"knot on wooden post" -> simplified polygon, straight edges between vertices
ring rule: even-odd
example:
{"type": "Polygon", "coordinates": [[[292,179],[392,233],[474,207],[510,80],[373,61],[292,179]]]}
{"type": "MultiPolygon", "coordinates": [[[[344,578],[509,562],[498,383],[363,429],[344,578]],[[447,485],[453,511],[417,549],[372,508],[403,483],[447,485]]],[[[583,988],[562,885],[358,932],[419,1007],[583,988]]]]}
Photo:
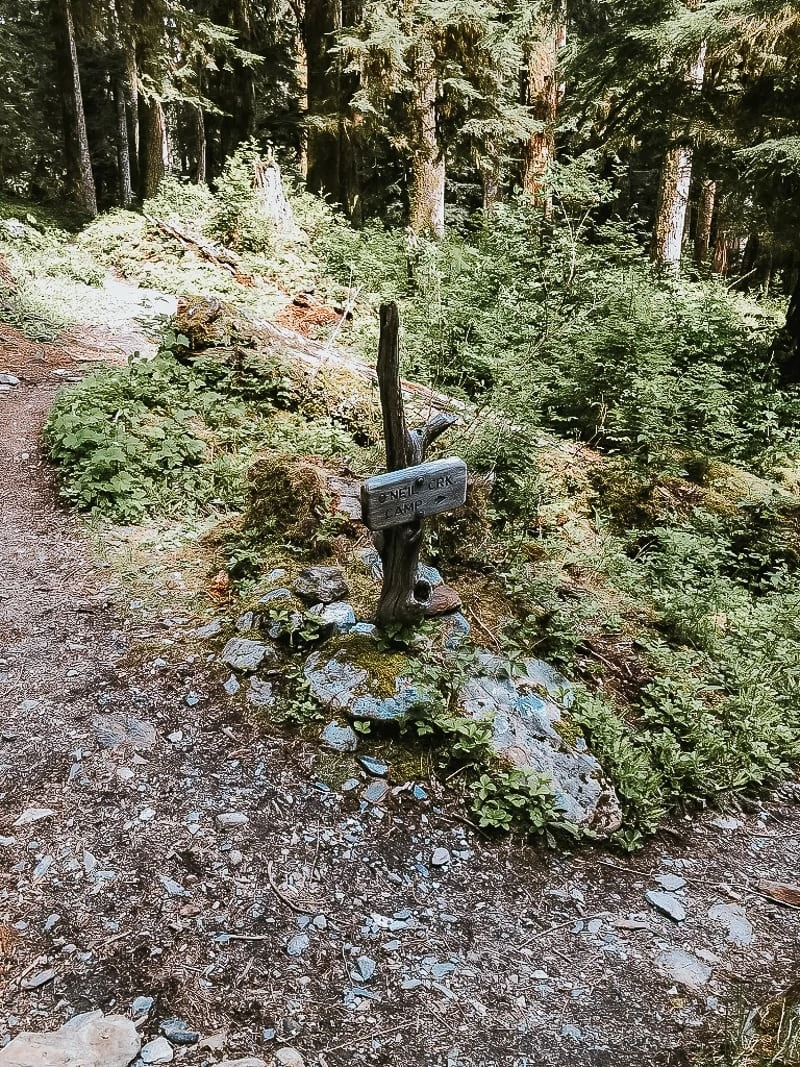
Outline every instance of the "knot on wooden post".
{"type": "Polygon", "coordinates": [[[383,563],[383,584],[376,618],[380,625],[416,623],[423,619],[432,591],[429,583],[417,579],[424,516],[463,504],[466,491],[466,467],[461,460],[445,460],[422,466],[429,446],[443,433],[458,421],[458,416],[438,412],[419,427],[407,430],[399,367],[399,312],[396,304],[391,302],[381,305],[377,375],[382,409],[388,475],[366,481],[362,490],[362,511],[368,528],[377,531],[375,542],[383,563]]]}

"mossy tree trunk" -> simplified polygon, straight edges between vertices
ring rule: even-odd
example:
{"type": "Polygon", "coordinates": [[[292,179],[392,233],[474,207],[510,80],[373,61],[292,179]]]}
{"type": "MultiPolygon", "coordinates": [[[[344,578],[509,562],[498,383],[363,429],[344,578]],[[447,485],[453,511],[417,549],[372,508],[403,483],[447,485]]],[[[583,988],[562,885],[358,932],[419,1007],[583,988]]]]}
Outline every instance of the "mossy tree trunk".
{"type": "Polygon", "coordinates": [[[431,43],[421,38],[417,48],[414,65],[414,142],[412,150],[412,177],[410,195],[410,225],[414,233],[429,235],[442,240],[445,232],[445,180],[446,176],[444,148],[439,144],[437,114],[438,80],[434,66],[434,55],[431,43]]]}
{"type": "Polygon", "coordinates": [[[556,0],[551,11],[541,21],[537,34],[530,42],[527,52],[527,73],[526,100],[531,117],[538,125],[526,143],[523,164],[523,187],[534,202],[548,207],[544,194],[546,173],[555,153],[555,135],[560,93],[558,77],[558,54],[566,42],[566,2],[556,0]]]}
{"type": "Polygon", "coordinates": [[[713,217],[716,195],[716,182],[711,179],[703,179],[700,190],[698,204],[694,246],[694,257],[698,266],[702,266],[707,260],[710,245],[713,217]]]}

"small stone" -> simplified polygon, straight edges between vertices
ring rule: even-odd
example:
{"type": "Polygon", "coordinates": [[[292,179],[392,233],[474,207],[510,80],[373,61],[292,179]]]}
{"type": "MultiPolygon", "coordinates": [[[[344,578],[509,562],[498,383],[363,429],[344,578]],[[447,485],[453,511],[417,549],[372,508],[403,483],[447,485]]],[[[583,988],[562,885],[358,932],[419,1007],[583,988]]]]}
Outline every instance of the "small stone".
{"type": "Polygon", "coordinates": [[[389,792],[389,786],[387,782],[381,779],[379,779],[369,783],[361,794],[361,798],[368,803],[375,805],[381,804],[384,800],[389,792]]]}
{"type": "Polygon", "coordinates": [[[158,878],[169,896],[176,897],[189,897],[192,895],[184,889],[177,881],[167,876],[162,875],[158,878]]]}
{"type": "Polygon", "coordinates": [[[433,589],[425,607],[425,616],[434,617],[448,614],[461,610],[462,602],[460,596],[449,586],[442,584],[433,589]]]}
{"type": "Polygon", "coordinates": [[[247,695],[247,700],[252,706],[260,708],[268,708],[273,706],[275,702],[274,692],[272,683],[254,676],[251,677],[247,695]]]}
{"type": "Polygon", "coordinates": [[[265,1060],[255,1057],[246,1057],[234,1060],[226,1059],[216,1064],[216,1067],[268,1067],[265,1060]]]}
{"type": "Polygon", "coordinates": [[[755,938],[754,928],[750,922],[743,907],[737,904],[724,904],[720,903],[711,907],[708,912],[708,918],[727,927],[727,941],[740,947],[751,945],[755,938]]]}
{"type": "Polygon", "coordinates": [[[142,1063],[147,1064],[159,1064],[172,1062],[174,1056],[174,1052],[169,1042],[163,1037],[158,1037],[143,1046],[139,1055],[142,1063]]]}
{"type": "Polygon", "coordinates": [[[428,799],[428,794],[426,790],[418,784],[414,784],[412,791],[413,798],[420,801],[424,801],[428,799]]]}
{"type": "Polygon", "coordinates": [[[244,826],[248,824],[249,820],[248,816],[243,813],[237,812],[225,812],[217,815],[215,820],[218,827],[221,829],[235,828],[244,826]]]}
{"type": "Polygon", "coordinates": [[[185,1021],[179,1018],[171,1018],[160,1021],[159,1025],[159,1030],[172,1045],[189,1046],[197,1043],[201,1036],[199,1032],[189,1029],[185,1021]]]}
{"type": "Polygon", "coordinates": [[[565,1037],[577,1042],[581,1041],[583,1036],[581,1029],[573,1024],[564,1024],[561,1029],[561,1036],[565,1037]]]}
{"type": "Polygon", "coordinates": [[[303,954],[310,947],[310,938],[304,933],[300,933],[291,938],[286,945],[286,951],[287,955],[295,957],[303,954]]]}
{"type": "Polygon", "coordinates": [[[272,590],[260,597],[258,603],[261,605],[266,605],[274,603],[281,600],[293,600],[293,595],[289,589],[282,588],[272,590]]]}
{"type": "Polygon", "coordinates": [[[327,748],[337,752],[348,752],[355,751],[358,746],[358,738],[351,726],[341,726],[335,722],[331,722],[322,730],[321,739],[327,748]]]}
{"type": "Polygon", "coordinates": [[[0,384],[11,386],[16,386],[20,385],[20,379],[13,374],[2,372],[4,373],[0,373],[0,384]]]}
{"type": "Polygon", "coordinates": [[[43,928],[45,933],[51,932],[60,920],[61,916],[56,913],[51,913],[45,921],[43,928]]]}
{"type": "Polygon", "coordinates": [[[256,671],[265,658],[274,658],[275,654],[273,650],[263,643],[245,638],[231,638],[224,647],[221,654],[222,661],[234,670],[246,672],[256,671]]]}
{"type": "Polygon", "coordinates": [[[255,628],[256,622],[256,617],[253,611],[248,611],[241,614],[235,621],[235,628],[241,633],[246,633],[251,631],[255,628]]]}
{"type": "Polygon", "coordinates": [[[229,865],[236,867],[240,866],[243,861],[243,854],[238,849],[231,849],[228,853],[227,857],[229,865]]]}
{"type": "Polygon", "coordinates": [[[686,917],[686,910],[682,902],[673,893],[650,890],[645,893],[645,899],[656,909],[676,922],[682,922],[686,917]]]}
{"type": "Polygon", "coordinates": [[[319,616],[332,630],[333,634],[344,634],[352,631],[356,624],[355,612],[349,603],[340,601],[327,604],[321,604],[312,608],[312,613],[319,616]]]}
{"type": "Polygon", "coordinates": [[[145,807],[139,812],[138,817],[139,821],[146,823],[151,821],[155,818],[156,812],[153,808],[145,807]]]}
{"type": "Polygon", "coordinates": [[[200,627],[194,631],[196,636],[205,639],[213,637],[217,635],[221,632],[222,626],[221,621],[215,618],[206,624],[200,627]]]}
{"type": "Polygon", "coordinates": [[[350,629],[350,636],[373,637],[377,634],[377,628],[374,623],[358,622],[350,629]]]}
{"type": "Polygon", "coordinates": [[[448,865],[451,861],[451,855],[448,849],[441,847],[437,847],[433,852],[431,858],[431,865],[438,867],[443,867],[448,865]]]}
{"type": "Polygon", "coordinates": [[[672,892],[679,890],[685,887],[687,883],[685,879],[677,875],[669,873],[655,875],[655,880],[663,889],[672,892]]]}
{"type": "Polygon", "coordinates": [[[718,816],[713,818],[709,821],[710,825],[723,830],[732,831],[740,829],[743,825],[743,821],[731,816],[718,816]]]}
{"type": "Polygon", "coordinates": [[[40,808],[32,807],[27,809],[17,817],[12,826],[19,827],[29,825],[50,817],[55,816],[55,811],[48,808],[40,808]]]}
{"type": "Polygon", "coordinates": [[[234,696],[241,688],[240,684],[234,675],[230,675],[228,679],[223,684],[224,691],[230,696],[234,696]]]}
{"type": "Polygon", "coordinates": [[[323,603],[328,604],[345,599],[349,594],[349,588],[340,569],[333,567],[316,566],[307,568],[300,572],[294,587],[296,594],[309,604],[323,603]]]}
{"type": "Polygon", "coordinates": [[[192,691],[186,695],[184,699],[184,703],[189,707],[195,707],[199,703],[201,698],[200,695],[192,691]]]}
{"type": "Polygon", "coordinates": [[[375,973],[377,968],[376,961],[367,956],[361,956],[357,959],[355,969],[350,973],[353,980],[357,982],[365,982],[371,980],[375,973]]]}
{"type": "Polygon", "coordinates": [[[24,990],[34,990],[42,987],[55,979],[57,972],[53,969],[47,969],[36,974],[29,979],[24,980],[20,983],[20,987],[24,990]]]}
{"type": "Polygon", "coordinates": [[[661,952],[656,960],[656,967],[660,974],[692,990],[698,989],[707,983],[711,975],[711,968],[689,953],[678,949],[661,952]]]}
{"type": "Polygon", "coordinates": [[[134,1019],[147,1016],[152,1009],[154,1001],[152,997],[144,996],[139,996],[132,1001],[131,1008],[131,1013],[134,1019]]]}
{"type": "Polygon", "coordinates": [[[277,1050],[274,1057],[274,1067],[305,1067],[305,1061],[297,1049],[289,1046],[286,1046],[277,1050]]]}
{"type": "Polygon", "coordinates": [[[389,768],[385,762],[373,756],[364,755],[357,757],[357,761],[363,768],[368,773],[377,777],[384,777],[388,774],[389,768]]]}

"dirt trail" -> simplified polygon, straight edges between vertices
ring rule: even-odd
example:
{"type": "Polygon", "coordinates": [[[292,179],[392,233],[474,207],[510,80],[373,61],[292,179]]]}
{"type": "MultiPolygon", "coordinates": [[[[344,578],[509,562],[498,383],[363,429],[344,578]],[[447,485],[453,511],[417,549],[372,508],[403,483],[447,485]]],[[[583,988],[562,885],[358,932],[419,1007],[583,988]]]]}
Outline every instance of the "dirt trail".
{"type": "Polygon", "coordinates": [[[517,838],[489,842],[469,828],[436,786],[423,783],[426,799],[402,788],[377,808],[360,803],[359,794],[328,787],[325,758],[307,743],[254,734],[225,710],[214,668],[191,654],[191,619],[168,614],[126,620],[111,602],[109,573],[94,561],[85,530],[55,504],[50,476],[36,448],[39,428],[57,387],[47,359],[0,366],[22,380],[0,400],[0,1042],[22,1029],[53,1029],[72,1014],[97,1007],[126,1012],[137,995],[155,998],[142,1035],[155,1034],[160,1019],[177,1014],[205,1040],[177,1054],[185,1064],[210,1064],[227,1055],[270,1054],[282,1041],[300,1048],[308,1065],[390,1064],[452,1067],[684,1063],[708,1026],[719,1027],[730,1004],[771,995],[798,975],[800,912],[780,907],[754,891],[759,878],[797,882],[800,866],[800,790],[789,785],[767,806],[727,821],[711,816],[682,820],[630,860],[587,848],[573,855],[555,854],[517,838]],[[675,923],[645,901],[659,874],[686,880],[677,893],[687,918],[675,923]],[[696,988],[675,981],[678,965],[688,968],[696,988]],[[433,867],[433,848],[447,848],[450,861],[433,867]]]}

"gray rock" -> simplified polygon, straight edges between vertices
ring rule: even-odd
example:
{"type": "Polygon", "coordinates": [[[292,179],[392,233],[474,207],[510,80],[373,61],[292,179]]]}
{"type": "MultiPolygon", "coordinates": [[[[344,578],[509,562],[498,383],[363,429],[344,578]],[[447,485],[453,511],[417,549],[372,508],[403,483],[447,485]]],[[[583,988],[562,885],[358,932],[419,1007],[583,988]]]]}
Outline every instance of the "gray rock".
{"type": "Polygon", "coordinates": [[[221,632],[222,626],[220,619],[215,618],[195,630],[195,635],[203,639],[207,639],[216,636],[221,632]]]}
{"type": "Polygon", "coordinates": [[[727,941],[740,947],[751,945],[755,938],[754,928],[747,917],[745,910],[741,905],[720,903],[711,907],[708,912],[708,917],[712,920],[721,924],[727,928],[727,941]]]}
{"type": "Polygon", "coordinates": [[[444,647],[448,649],[455,649],[469,637],[471,630],[470,624],[464,615],[460,612],[456,612],[441,618],[439,630],[440,635],[444,640],[444,647]]]}
{"type": "Polygon", "coordinates": [[[234,675],[231,675],[223,684],[224,691],[230,696],[234,696],[241,688],[240,684],[234,675]]]}
{"type": "Polygon", "coordinates": [[[216,1064],[216,1067],[268,1067],[265,1060],[255,1057],[245,1057],[234,1060],[226,1059],[216,1064]]]}
{"type": "Polygon", "coordinates": [[[368,803],[375,805],[381,804],[385,799],[389,791],[389,784],[384,780],[378,779],[373,781],[362,791],[361,798],[368,803]]]}
{"type": "Polygon", "coordinates": [[[20,379],[12,374],[3,372],[4,373],[0,373],[0,384],[1,384],[13,387],[20,385],[20,379]]]}
{"type": "Polygon", "coordinates": [[[131,1013],[134,1018],[139,1018],[148,1015],[152,1009],[154,1001],[152,997],[145,996],[141,996],[134,999],[131,1005],[131,1013]]]}
{"type": "Polygon", "coordinates": [[[47,969],[34,974],[31,978],[23,980],[19,986],[24,990],[34,990],[42,987],[55,979],[57,972],[53,969],[47,969]]]}
{"type": "Polygon", "coordinates": [[[371,980],[376,972],[377,966],[375,960],[367,956],[363,955],[357,958],[355,969],[350,973],[354,981],[359,982],[365,982],[371,980]]]}
{"type": "Polygon", "coordinates": [[[652,890],[648,890],[645,894],[645,899],[655,908],[662,913],[676,922],[682,922],[686,917],[686,909],[682,902],[672,893],[652,890]]]}
{"type": "Polygon", "coordinates": [[[448,849],[441,847],[437,847],[433,852],[431,858],[431,865],[438,867],[443,867],[448,865],[451,861],[451,855],[448,849]]]}
{"type": "Polygon", "coordinates": [[[679,949],[672,949],[661,952],[656,959],[656,969],[660,974],[681,985],[692,990],[697,990],[707,983],[711,975],[711,968],[689,953],[679,949]]]}
{"type": "Polygon", "coordinates": [[[244,813],[236,812],[225,812],[217,815],[215,820],[218,827],[222,829],[236,828],[244,826],[249,823],[249,818],[244,813]]]}
{"type": "Polygon", "coordinates": [[[384,761],[372,756],[366,755],[357,757],[357,761],[363,768],[368,773],[377,777],[384,777],[388,774],[389,766],[384,761]]]}
{"type": "Polygon", "coordinates": [[[159,1022],[159,1030],[172,1045],[189,1046],[197,1043],[200,1038],[201,1034],[188,1028],[184,1020],[174,1017],[163,1020],[159,1022]]]}
{"type": "Polygon", "coordinates": [[[92,725],[99,744],[102,748],[111,749],[124,745],[129,745],[135,749],[150,749],[156,744],[157,736],[155,726],[128,713],[117,713],[97,714],[92,717],[92,725]]]}
{"type": "Polygon", "coordinates": [[[345,599],[349,594],[349,588],[340,569],[333,567],[316,566],[307,568],[300,572],[294,586],[295,592],[300,598],[310,604],[321,603],[328,604],[345,599]]]}
{"type": "Polygon", "coordinates": [[[288,942],[286,946],[286,951],[287,955],[294,957],[302,955],[310,946],[310,940],[307,934],[301,933],[292,937],[288,942]]]}
{"type": "Polygon", "coordinates": [[[291,591],[285,588],[277,588],[270,591],[260,597],[258,603],[261,605],[270,605],[282,600],[294,601],[294,597],[291,591]]]}
{"type": "Polygon", "coordinates": [[[259,708],[268,708],[274,706],[275,702],[273,687],[272,683],[253,676],[251,677],[247,695],[247,701],[252,705],[259,708]]]}
{"type": "Polygon", "coordinates": [[[368,679],[367,670],[353,666],[343,659],[335,658],[325,661],[319,653],[313,653],[305,663],[304,673],[313,694],[320,703],[334,710],[348,710],[356,694],[368,679]]]}
{"type": "Polygon", "coordinates": [[[251,632],[257,626],[257,617],[253,611],[247,611],[239,615],[235,622],[235,627],[238,632],[243,633],[251,632]]]}
{"type": "Polygon", "coordinates": [[[30,807],[20,814],[15,820],[12,825],[15,827],[27,826],[51,817],[56,813],[53,809],[46,808],[30,807]]]}
{"type": "Polygon", "coordinates": [[[101,1010],[73,1017],[55,1033],[21,1033],[0,1051],[0,1067],[79,1067],[127,1067],[140,1050],[140,1041],[134,1025],[130,1020],[118,1015],[104,1016],[101,1010]]]}
{"type": "Polygon", "coordinates": [[[264,643],[244,638],[231,638],[225,646],[221,654],[222,661],[235,670],[246,672],[256,671],[265,658],[275,658],[275,651],[264,643]]]}
{"type": "Polygon", "coordinates": [[[164,875],[162,875],[158,878],[169,896],[176,897],[189,897],[192,895],[187,891],[176,880],[164,875]]]}
{"type": "Polygon", "coordinates": [[[657,874],[655,880],[659,885],[663,889],[670,892],[674,892],[683,889],[687,884],[685,879],[677,875],[670,873],[657,874]]]}
{"type": "Polygon", "coordinates": [[[274,1067],[305,1067],[305,1061],[297,1049],[289,1046],[286,1046],[277,1050],[274,1057],[274,1067]]]}
{"type": "Polygon", "coordinates": [[[350,632],[351,636],[370,637],[376,637],[377,633],[377,628],[374,623],[358,622],[351,628],[350,632]]]}
{"type": "Polygon", "coordinates": [[[355,612],[350,604],[344,601],[337,601],[332,603],[315,605],[312,609],[312,613],[320,617],[331,629],[333,634],[342,634],[350,632],[356,624],[355,612]]]}
{"type": "Polygon", "coordinates": [[[174,1050],[168,1041],[163,1037],[157,1037],[142,1047],[140,1054],[140,1059],[143,1064],[160,1064],[172,1062],[174,1055],[174,1050]]]}
{"type": "Polygon", "coordinates": [[[354,730],[349,726],[341,726],[335,722],[331,722],[322,730],[321,739],[327,748],[337,752],[347,752],[356,751],[358,744],[358,739],[354,730]]]}

